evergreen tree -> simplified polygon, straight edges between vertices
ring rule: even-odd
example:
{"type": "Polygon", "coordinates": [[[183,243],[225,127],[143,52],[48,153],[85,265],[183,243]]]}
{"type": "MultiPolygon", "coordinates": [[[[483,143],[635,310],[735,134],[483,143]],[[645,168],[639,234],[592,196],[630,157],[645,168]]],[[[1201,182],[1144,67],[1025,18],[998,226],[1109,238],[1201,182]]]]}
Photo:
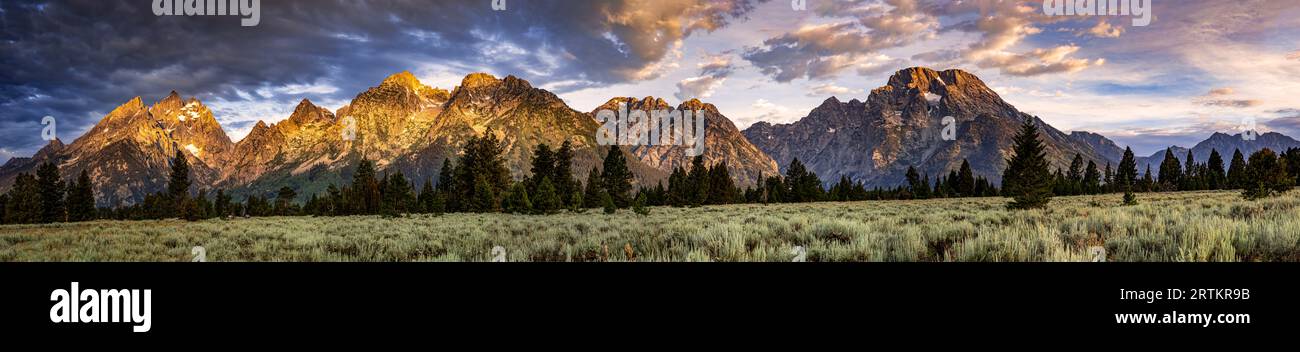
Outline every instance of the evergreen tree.
{"type": "Polygon", "coordinates": [[[1284,193],[1293,188],[1296,180],[1288,174],[1286,160],[1277,156],[1272,150],[1265,148],[1251,155],[1245,169],[1243,183],[1244,188],[1243,197],[1248,200],[1254,200],[1284,193]]]}
{"type": "Polygon", "coordinates": [[[418,205],[417,209],[413,209],[414,212],[423,213],[432,213],[434,208],[434,203],[435,193],[432,180],[427,178],[416,199],[418,205]]]}
{"type": "Polygon", "coordinates": [[[790,201],[787,195],[787,190],[785,187],[785,183],[780,176],[771,176],[766,179],[764,186],[765,192],[764,203],[781,203],[790,201]]]}
{"type": "Polygon", "coordinates": [[[1246,169],[1247,165],[1244,156],[1238,148],[1234,153],[1227,174],[1227,186],[1233,189],[1240,189],[1245,187],[1246,169]]]}
{"type": "Polygon", "coordinates": [[[1212,149],[1206,168],[1207,187],[1214,190],[1221,189],[1224,187],[1226,177],[1222,158],[1218,151],[1212,149]]]}
{"type": "Polygon", "coordinates": [[[352,194],[349,198],[351,202],[347,207],[351,209],[351,213],[356,214],[370,215],[379,213],[382,201],[382,195],[380,191],[380,187],[381,181],[377,178],[375,169],[372,163],[367,159],[361,159],[353,175],[353,181],[351,186],[352,194]]]}
{"type": "Polygon", "coordinates": [[[698,155],[693,158],[690,170],[687,177],[687,188],[684,194],[688,202],[687,205],[694,207],[702,205],[707,203],[710,183],[709,184],[708,169],[704,164],[703,155],[698,155]]]}
{"type": "Polygon", "coordinates": [[[975,177],[971,168],[967,160],[964,158],[957,175],[956,192],[965,197],[969,197],[976,196],[975,191],[975,177]]]}
{"type": "Polygon", "coordinates": [[[474,178],[475,180],[470,204],[468,206],[467,210],[471,212],[483,213],[496,212],[500,209],[500,202],[497,197],[497,193],[492,183],[488,181],[487,176],[479,175],[474,178]]]}
{"type": "Polygon", "coordinates": [[[601,185],[599,173],[597,168],[593,167],[589,173],[584,191],[583,199],[585,208],[594,208],[604,205],[600,203],[602,200],[600,195],[603,191],[601,185]]]}
{"type": "Polygon", "coordinates": [[[1286,160],[1287,172],[1290,177],[1300,183],[1300,148],[1290,148],[1279,157],[1286,160]]]}
{"type": "Polygon", "coordinates": [[[8,198],[9,198],[8,194],[0,194],[0,224],[7,224],[7,215],[6,217],[8,198]]]}
{"type": "Polygon", "coordinates": [[[508,213],[519,214],[530,214],[533,210],[533,206],[528,195],[527,187],[521,182],[515,184],[510,189],[508,194],[502,204],[503,210],[508,213]]]}
{"type": "Polygon", "coordinates": [[[67,198],[68,214],[68,221],[73,222],[93,220],[96,216],[96,209],[92,182],[87,172],[84,169],[80,174],[77,179],[68,190],[67,198]]]}
{"type": "Polygon", "coordinates": [[[549,177],[543,177],[538,184],[533,204],[533,208],[539,213],[546,214],[552,214],[558,212],[563,206],[563,202],[557,192],[556,188],[549,177]]]}
{"type": "Polygon", "coordinates": [[[1098,171],[1096,163],[1089,160],[1084,174],[1082,188],[1082,193],[1089,194],[1096,194],[1100,192],[1101,188],[1100,182],[1101,178],[1100,172],[1098,171]]]}
{"type": "Polygon", "coordinates": [[[1106,193],[1112,192],[1116,190],[1114,182],[1115,182],[1115,174],[1109,161],[1107,163],[1104,170],[1104,177],[1103,181],[1105,185],[1103,192],[1106,193]]]}
{"type": "Polygon", "coordinates": [[[435,189],[439,196],[445,199],[446,202],[445,207],[454,211],[460,209],[458,199],[455,195],[461,194],[453,191],[455,169],[451,163],[451,157],[444,160],[438,176],[438,182],[435,189]]]}
{"type": "Polygon", "coordinates": [[[737,199],[736,188],[727,168],[724,162],[713,166],[709,171],[708,199],[707,204],[728,204],[732,203],[737,199]]]}
{"type": "Polygon", "coordinates": [[[922,194],[921,188],[923,188],[920,174],[916,170],[914,166],[909,166],[905,174],[906,179],[908,184],[909,192],[913,197],[917,197],[917,195],[922,194]]]}
{"type": "Polygon", "coordinates": [[[609,194],[609,193],[602,190],[599,194],[599,198],[605,214],[612,214],[616,213],[617,208],[612,197],[609,194]]]}
{"type": "Polygon", "coordinates": [[[531,178],[528,186],[531,193],[536,194],[536,191],[542,179],[549,179],[554,176],[556,166],[554,154],[547,144],[541,143],[534,148],[531,163],[531,178]]]}
{"type": "Polygon", "coordinates": [[[1182,180],[1180,190],[1198,190],[1200,187],[1200,174],[1198,165],[1195,161],[1192,151],[1189,148],[1185,159],[1184,174],[1182,180]]]}
{"type": "Polygon", "coordinates": [[[822,195],[821,182],[815,173],[808,171],[804,165],[795,157],[787,169],[787,174],[785,180],[788,193],[786,196],[787,202],[811,202],[819,200],[822,195]]]}
{"type": "Polygon", "coordinates": [[[610,148],[604,160],[601,177],[601,181],[605,190],[613,199],[616,206],[620,208],[625,208],[630,206],[631,200],[632,184],[633,177],[627,166],[626,158],[617,145],[610,146],[610,148]]]}
{"type": "Polygon", "coordinates": [[[1164,159],[1160,166],[1160,172],[1158,180],[1159,184],[1159,190],[1165,191],[1170,190],[1176,190],[1181,183],[1182,179],[1182,167],[1180,161],[1176,158],[1172,152],[1172,148],[1167,148],[1164,159]]]}
{"type": "Polygon", "coordinates": [[[171,160],[171,171],[167,188],[169,196],[174,200],[179,200],[184,198],[188,198],[189,189],[191,185],[190,176],[190,172],[188,162],[181,151],[178,150],[175,155],[171,160]]]}
{"type": "MultiPolygon", "coordinates": [[[[567,198],[571,194],[579,190],[578,184],[573,175],[572,166],[573,154],[572,145],[567,139],[555,153],[555,163],[551,179],[556,189],[556,194],[567,198]]],[[[564,199],[564,203],[570,200],[564,199]]]]}
{"type": "Polygon", "coordinates": [[[37,185],[40,201],[40,223],[46,223],[63,222],[67,220],[65,202],[66,188],[66,184],[61,178],[57,165],[51,162],[46,162],[37,167],[37,185]]]}
{"type": "Polygon", "coordinates": [[[643,216],[649,215],[650,211],[647,205],[647,198],[646,193],[642,192],[637,195],[632,205],[632,209],[634,213],[643,216]]]}
{"type": "Polygon", "coordinates": [[[1152,165],[1148,164],[1144,174],[1141,187],[1144,192],[1150,192],[1155,190],[1156,184],[1152,174],[1151,166],[1152,165]]]}
{"type": "Polygon", "coordinates": [[[1134,153],[1130,148],[1126,148],[1115,175],[1115,180],[1116,190],[1121,190],[1126,191],[1134,187],[1139,179],[1134,153]]]}
{"type": "Polygon", "coordinates": [[[467,141],[460,161],[455,168],[454,184],[452,188],[456,194],[452,198],[462,201],[469,200],[470,204],[464,209],[473,212],[496,212],[500,207],[500,199],[496,196],[505,195],[512,184],[511,177],[503,156],[503,147],[495,135],[494,130],[489,129],[482,137],[474,136],[467,141]]]}
{"type": "Polygon", "coordinates": [[[412,194],[413,187],[402,173],[399,171],[388,176],[384,190],[382,207],[386,215],[393,215],[409,213],[413,204],[415,204],[415,198],[412,194]]]}
{"type": "Polygon", "coordinates": [[[1023,123],[1019,132],[1013,139],[1013,156],[1007,160],[1007,167],[1004,173],[1004,182],[1003,191],[1014,199],[1007,207],[1013,209],[1025,209],[1045,207],[1050,201],[1052,196],[1052,181],[1046,158],[1045,148],[1039,138],[1038,128],[1031,117],[1023,123]]]}
{"type": "Polygon", "coordinates": [[[275,216],[286,216],[295,215],[293,203],[295,198],[297,195],[293,188],[287,186],[283,186],[277,192],[272,211],[275,216]]]}
{"type": "Polygon", "coordinates": [[[585,201],[583,195],[583,193],[575,190],[571,195],[568,204],[568,208],[570,212],[579,213],[585,212],[585,201]]]}
{"type": "Polygon", "coordinates": [[[689,198],[686,185],[688,176],[685,170],[679,166],[674,168],[669,177],[669,182],[667,192],[668,193],[666,203],[675,207],[681,207],[687,205],[689,198]]]}
{"type": "Polygon", "coordinates": [[[15,182],[8,194],[9,198],[6,204],[5,219],[4,223],[11,224],[28,224],[40,222],[41,216],[41,198],[37,184],[36,178],[30,174],[22,173],[15,178],[15,182]]]}
{"type": "Polygon", "coordinates": [[[205,189],[201,189],[194,198],[196,216],[200,219],[211,219],[213,211],[213,206],[211,201],[207,199],[208,191],[205,189]]]}
{"type": "Polygon", "coordinates": [[[216,193],[214,204],[214,216],[223,218],[231,214],[232,214],[231,203],[232,200],[230,196],[225,193],[223,189],[218,189],[216,193]]]}
{"type": "Polygon", "coordinates": [[[1067,176],[1068,180],[1066,194],[1073,195],[1077,195],[1082,193],[1081,188],[1082,188],[1084,173],[1084,161],[1082,157],[1079,153],[1077,153],[1072,160],[1067,176]]]}

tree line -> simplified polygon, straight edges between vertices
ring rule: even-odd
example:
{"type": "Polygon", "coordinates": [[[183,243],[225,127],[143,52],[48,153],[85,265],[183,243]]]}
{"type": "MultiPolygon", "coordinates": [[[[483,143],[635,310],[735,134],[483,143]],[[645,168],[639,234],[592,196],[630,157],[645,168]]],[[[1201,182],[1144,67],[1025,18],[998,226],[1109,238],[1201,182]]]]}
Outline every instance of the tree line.
{"type": "Polygon", "coordinates": [[[738,188],[725,162],[707,166],[703,156],[695,156],[688,167],[675,167],[665,183],[635,188],[625,155],[617,146],[610,146],[599,167],[590,168],[585,184],[573,175],[573,147],[567,140],[557,149],[541,143],[533,149],[529,176],[514,181],[505,163],[504,146],[491,132],[467,140],[459,158],[445,158],[437,180],[427,179],[419,187],[399,171],[380,176],[371,160],[360,159],[348,185],[330,185],[322,194],[313,194],[302,204],[296,202],[298,193],[286,185],[273,195],[249,195],[240,203],[223,190],[191,192],[189,164],[179,150],[173,159],[167,185],[164,191],[147,195],[141,203],[123,207],[96,209],[92,183],[85,170],[73,181],[63,180],[55,163],[40,164],[35,175],[19,174],[11,191],[0,196],[0,222],[9,224],[87,221],[97,218],[128,220],[176,218],[198,220],[218,217],[396,215],[415,213],[440,214],[446,212],[545,214],[601,208],[609,214],[629,207],[637,214],[647,214],[649,206],[691,207],[743,203],[788,203],[1004,196],[1014,198],[1008,207],[1015,209],[1044,207],[1053,196],[1125,192],[1125,203],[1136,204],[1135,192],[1242,189],[1247,200],[1285,193],[1300,180],[1300,148],[1291,148],[1280,156],[1265,148],[1246,158],[1238,149],[1225,169],[1220,153],[1214,149],[1205,163],[1197,163],[1190,151],[1182,162],[1168,148],[1157,178],[1149,168],[1139,175],[1132,149],[1127,147],[1117,168],[1107,163],[1103,170],[1077,153],[1068,169],[1049,171],[1045,148],[1032,121],[1026,121],[1013,140],[1013,153],[1004,172],[1002,190],[982,176],[975,176],[967,160],[950,173],[933,178],[910,166],[903,176],[907,183],[894,188],[869,188],[844,176],[828,187],[797,158],[790,162],[784,175],[760,176],[754,185],[738,188]]]}
{"type": "Polygon", "coordinates": [[[1190,149],[1182,162],[1176,157],[1171,148],[1167,149],[1160,165],[1158,176],[1153,176],[1150,164],[1142,174],[1138,173],[1135,156],[1131,148],[1126,148],[1117,169],[1113,170],[1108,162],[1103,172],[1098,172],[1096,164],[1090,161],[1084,166],[1082,156],[1076,153],[1068,170],[1049,172],[1045,147],[1038,137],[1038,129],[1031,119],[1027,119],[1013,140],[1013,156],[1007,160],[1007,167],[1003,176],[1004,195],[1014,199],[1007,207],[1014,209],[1040,208],[1046,206],[1052,196],[1125,192],[1124,204],[1136,204],[1135,192],[1155,192],[1241,189],[1244,198],[1252,200],[1282,194],[1291,189],[1300,179],[1300,148],[1291,148],[1281,155],[1267,148],[1255,152],[1247,159],[1240,150],[1236,150],[1226,170],[1221,154],[1214,148],[1205,163],[1198,163],[1190,149]]]}

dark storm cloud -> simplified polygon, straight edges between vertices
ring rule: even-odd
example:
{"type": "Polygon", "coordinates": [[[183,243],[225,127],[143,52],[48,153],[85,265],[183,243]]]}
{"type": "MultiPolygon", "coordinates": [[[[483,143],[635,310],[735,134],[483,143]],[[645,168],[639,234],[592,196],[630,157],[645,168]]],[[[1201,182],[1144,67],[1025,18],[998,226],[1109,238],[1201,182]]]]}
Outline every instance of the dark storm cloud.
{"type": "MultiPolygon", "coordinates": [[[[457,69],[470,67],[517,75],[538,84],[565,82],[555,87],[590,87],[657,77],[650,68],[670,55],[672,44],[696,31],[717,29],[752,10],[754,0],[697,2],[682,0],[646,1],[569,0],[557,1],[509,1],[507,11],[493,11],[489,0],[439,1],[262,1],[259,26],[241,27],[238,16],[154,16],[150,0],[124,1],[75,0],[63,1],[5,1],[0,9],[0,117],[0,148],[28,155],[45,142],[39,139],[40,116],[50,115],[59,118],[60,137],[70,142],[107,112],[136,95],[151,104],[173,90],[205,100],[237,101],[268,98],[255,93],[260,90],[275,95],[293,95],[278,87],[326,83],[338,89],[305,93],[314,99],[347,99],[393,73],[432,64],[457,69]]],[[[275,96],[279,101],[296,98],[275,96]]]]}

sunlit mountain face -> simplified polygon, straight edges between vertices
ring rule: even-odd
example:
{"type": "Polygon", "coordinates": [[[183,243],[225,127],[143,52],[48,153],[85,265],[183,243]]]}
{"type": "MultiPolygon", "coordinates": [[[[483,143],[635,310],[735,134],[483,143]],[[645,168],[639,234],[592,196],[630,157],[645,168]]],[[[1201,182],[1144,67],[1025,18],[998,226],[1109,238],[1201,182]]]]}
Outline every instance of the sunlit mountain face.
{"type": "MultiPolygon", "coordinates": [[[[748,179],[779,171],[795,156],[808,161],[827,180],[838,174],[869,182],[894,183],[894,169],[914,163],[940,171],[965,157],[986,158],[992,173],[1002,144],[977,144],[981,137],[1002,135],[1001,122],[1031,115],[1052,128],[1056,159],[1078,154],[1101,163],[1126,146],[1145,156],[1173,146],[1233,145],[1224,135],[1300,136],[1300,5],[1292,1],[1155,1],[1140,15],[1051,15],[1042,1],[807,0],[804,8],[787,1],[509,0],[503,10],[486,1],[261,2],[256,26],[243,25],[240,16],[154,15],[151,2],[21,1],[0,2],[0,130],[0,160],[16,158],[0,169],[0,184],[42,157],[75,169],[97,168],[128,186],[104,188],[106,199],[131,199],[136,191],[162,185],[165,162],[178,151],[188,156],[202,185],[256,190],[289,184],[320,188],[361,157],[421,179],[433,176],[442,159],[457,152],[456,143],[491,128],[512,144],[516,176],[525,176],[527,147],[566,141],[587,148],[577,155],[585,168],[604,150],[593,142],[592,112],[616,99],[654,97],[668,107],[707,106],[717,131],[708,160],[735,163],[731,175],[748,179]],[[964,149],[930,142],[909,133],[940,125],[947,111],[954,112],[964,149]],[[951,98],[932,86],[945,75],[975,78],[980,84],[952,90],[968,94],[951,98]],[[369,137],[343,141],[338,131],[349,115],[369,137]]],[[[672,150],[627,149],[643,182],[654,183],[686,159],[672,150]]]]}

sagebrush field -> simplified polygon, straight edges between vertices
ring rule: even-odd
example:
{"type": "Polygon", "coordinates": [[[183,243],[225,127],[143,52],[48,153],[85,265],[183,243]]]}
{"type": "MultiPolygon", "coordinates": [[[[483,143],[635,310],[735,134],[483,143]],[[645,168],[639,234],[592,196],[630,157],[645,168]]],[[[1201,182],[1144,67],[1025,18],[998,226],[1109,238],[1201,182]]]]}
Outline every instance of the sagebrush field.
{"type": "Polygon", "coordinates": [[[1108,261],[1300,261],[1300,197],[1294,193],[1258,201],[1244,201],[1237,192],[1188,192],[1142,195],[1138,206],[1120,206],[1120,195],[1057,197],[1046,210],[1005,211],[1006,198],[980,198],[902,201],[716,206],[697,208],[654,207],[648,217],[622,211],[610,216],[596,210],[545,216],[490,214],[454,214],[392,218],[365,216],[332,218],[282,217],[187,222],[178,220],[125,222],[111,221],[46,225],[0,226],[0,261],[190,261],[193,246],[205,246],[208,261],[490,261],[495,245],[505,248],[507,261],[791,261],[795,246],[804,246],[809,261],[1089,261],[1089,247],[1104,246],[1108,261]]]}

